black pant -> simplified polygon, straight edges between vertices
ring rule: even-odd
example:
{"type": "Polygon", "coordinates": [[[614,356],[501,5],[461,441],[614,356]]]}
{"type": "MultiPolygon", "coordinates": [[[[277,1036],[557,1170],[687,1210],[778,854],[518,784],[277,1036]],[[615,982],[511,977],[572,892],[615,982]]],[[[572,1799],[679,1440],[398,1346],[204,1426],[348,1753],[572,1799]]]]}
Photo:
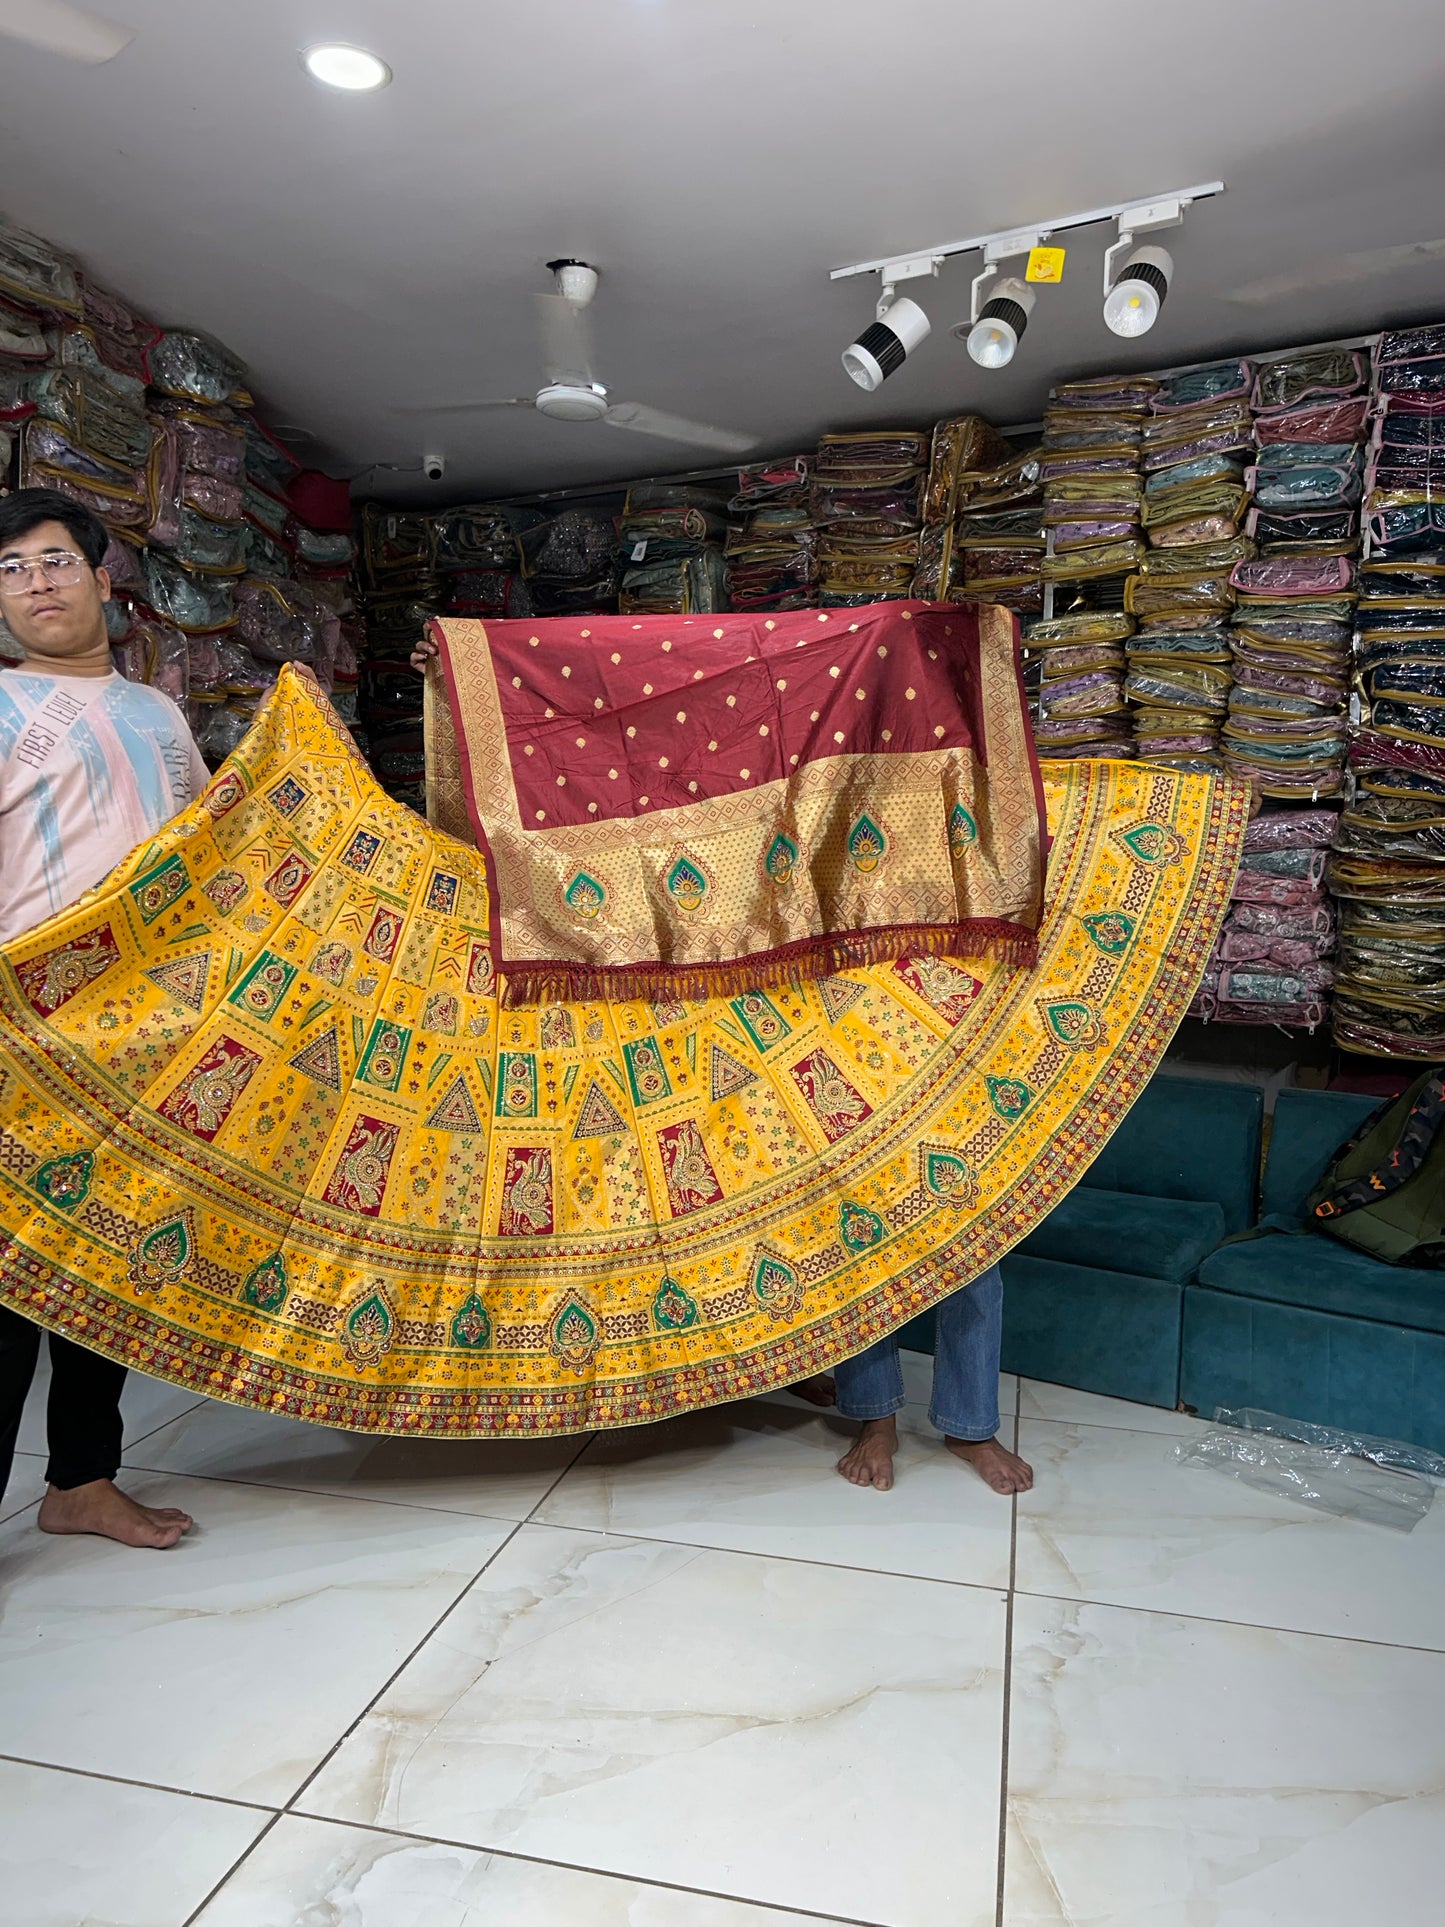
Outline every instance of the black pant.
{"type": "MultiPolygon", "coordinates": [[[[52,1333],[49,1337],[52,1373],[47,1412],[49,1456],[47,1482],[67,1490],[96,1480],[113,1478],[120,1465],[122,1444],[121,1395],[126,1368],[52,1333]]],[[[41,1328],[7,1307],[0,1306],[0,1497],[8,1480],[23,1409],[39,1356],[41,1328]]]]}

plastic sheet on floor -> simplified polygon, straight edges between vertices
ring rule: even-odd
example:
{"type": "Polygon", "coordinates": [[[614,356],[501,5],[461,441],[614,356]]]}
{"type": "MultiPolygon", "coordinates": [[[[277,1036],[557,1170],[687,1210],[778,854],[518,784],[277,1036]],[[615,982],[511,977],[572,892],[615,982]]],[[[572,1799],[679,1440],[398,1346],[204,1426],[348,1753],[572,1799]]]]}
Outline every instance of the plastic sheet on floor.
{"type": "Polygon", "coordinates": [[[1445,1477],[1445,1459],[1423,1448],[1256,1410],[1220,1408],[1210,1430],[1176,1445],[1174,1455],[1180,1465],[1218,1471],[1254,1489],[1289,1499],[1310,1509],[1400,1532],[1411,1532],[1429,1512],[1436,1496],[1434,1480],[1445,1477]]]}

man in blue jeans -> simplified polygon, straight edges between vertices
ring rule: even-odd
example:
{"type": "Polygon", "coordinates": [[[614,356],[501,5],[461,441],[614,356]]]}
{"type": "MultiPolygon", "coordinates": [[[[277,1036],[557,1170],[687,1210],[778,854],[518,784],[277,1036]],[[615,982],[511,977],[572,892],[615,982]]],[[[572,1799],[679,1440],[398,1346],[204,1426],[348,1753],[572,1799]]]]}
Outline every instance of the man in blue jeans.
{"type": "MultiPolygon", "coordinates": [[[[1006,1496],[1030,1489],[1034,1480],[1031,1466],[999,1442],[998,1380],[1001,1343],[1002,1278],[995,1265],[937,1306],[934,1373],[929,1415],[949,1451],[972,1465],[991,1488],[1006,1496]]],[[[831,1382],[818,1378],[797,1389],[813,1403],[835,1402],[840,1415],[863,1422],[860,1434],[837,1468],[853,1484],[881,1490],[891,1489],[897,1442],[896,1412],[906,1403],[897,1335],[891,1335],[835,1367],[831,1382]]]]}

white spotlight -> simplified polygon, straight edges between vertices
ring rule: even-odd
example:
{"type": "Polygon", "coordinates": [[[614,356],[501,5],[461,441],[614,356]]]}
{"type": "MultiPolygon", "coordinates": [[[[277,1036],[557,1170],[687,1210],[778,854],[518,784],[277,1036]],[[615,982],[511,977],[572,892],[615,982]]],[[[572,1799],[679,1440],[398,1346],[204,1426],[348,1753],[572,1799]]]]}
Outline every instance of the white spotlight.
{"type": "Polygon", "coordinates": [[[965,337],[968,354],[980,366],[990,369],[1002,368],[1012,360],[1036,302],[1034,290],[1018,277],[1005,277],[997,282],[993,295],[983,306],[976,321],[970,326],[961,323],[953,329],[954,334],[965,337]]]}
{"type": "Polygon", "coordinates": [[[392,78],[391,69],[379,57],[365,49],[341,43],[323,43],[305,50],[301,58],[308,73],[321,84],[337,90],[361,92],[378,89],[388,84],[392,78]]]}
{"type": "Polygon", "coordinates": [[[1174,268],[1171,255],[1161,247],[1147,245],[1135,249],[1124,263],[1113,286],[1105,297],[1103,313],[1107,327],[1118,336],[1129,338],[1140,336],[1152,329],[1168,292],[1174,268]]]}
{"type": "Polygon", "coordinates": [[[931,324],[926,314],[917,303],[906,297],[893,299],[880,318],[868,327],[856,341],[843,351],[842,363],[850,378],[865,391],[874,392],[887,377],[901,367],[908,354],[928,336],[931,324]]]}

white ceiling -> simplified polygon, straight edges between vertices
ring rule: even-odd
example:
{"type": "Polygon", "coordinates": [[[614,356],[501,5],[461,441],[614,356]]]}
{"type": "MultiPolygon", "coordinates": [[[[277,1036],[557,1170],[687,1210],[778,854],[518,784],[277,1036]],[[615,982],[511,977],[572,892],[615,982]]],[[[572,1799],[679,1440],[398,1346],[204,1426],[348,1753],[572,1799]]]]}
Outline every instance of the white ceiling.
{"type": "Polygon", "coordinates": [[[243,356],[272,419],[302,426],[337,471],[446,453],[443,485],[379,471],[373,491],[394,500],[522,491],[696,466],[687,448],[520,411],[447,418],[396,415],[397,404],[530,392],[540,378],[529,303],[554,255],[585,257],[603,271],[594,313],[601,373],[614,394],[754,434],[765,453],[809,446],[825,428],[909,422],[974,407],[1005,423],[1036,417],[1050,379],[1365,331],[1399,319],[1445,316],[1445,255],[1369,274],[1355,257],[1445,236],[1444,43],[1437,0],[1216,0],[1148,7],[1135,0],[1042,0],[996,7],[932,0],[257,0],[101,0],[140,35],[113,64],[85,69],[8,42],[0,50],[0,208],[76,253],[91,271],[161,320],[211,330],[243,356]],[[1102,228],[1072,237],[1064,285],[1043,290],[1019,358],[1000,375],[975,370],[946,328],[966,310],[970,259],[913,288],[934,319],[934,336],[874,398],[851,387],[837,356],[871,316],[875,282],[829,283],[831,266],[1222,177],[1229,192],[1195,208],[1175,238],[1176,281],[1158,327],[1139,344],[1117,343],[1100,319],[1102,228]],[[304,77],[296,51],[322,38],[370,45],[393,65],[394,85],[371,97],[326,93],[304,77]]]}

